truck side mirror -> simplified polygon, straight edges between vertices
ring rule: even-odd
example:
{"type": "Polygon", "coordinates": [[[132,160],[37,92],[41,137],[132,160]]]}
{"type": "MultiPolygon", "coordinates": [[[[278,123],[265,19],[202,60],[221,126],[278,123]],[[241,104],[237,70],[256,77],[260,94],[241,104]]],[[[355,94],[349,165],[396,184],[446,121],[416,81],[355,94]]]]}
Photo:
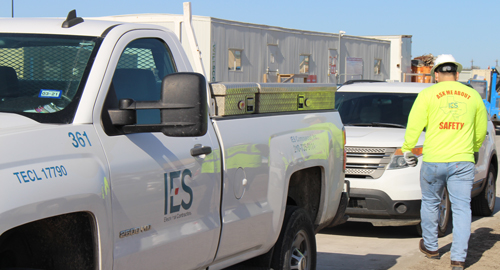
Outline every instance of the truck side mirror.
{"type": "Polygon", "coordinates": [[[208,127],[208,110],[206,82],[205,77],[201,74],[195,73],[184,72],[167,75],[163,78],[161,87],[161,99],[157,101],[135,101],[131,99],[121,99],[119,102],[119,110],[109,110],[112,123],[125,134],[147,132],[161,132],[168,136],[179,137],[187,137],[202,136],[206,134],[208,127]],[[136,125],[136,110],[143,109],[160,109],[161,123],[157,124],[136,125]]]}
{"type": "Polygon", "coordinates": [[[165,135],[178,137],[195,136],[201,136],[207,133],[208,125],[208,101],[206,85],[206,79],[202,74],[185,72],[181,73],[176,73],[165,76],[162,81],[161,100],[168,108],[161,110],[161,119],[163,127],[162,131],[165,135]]]}

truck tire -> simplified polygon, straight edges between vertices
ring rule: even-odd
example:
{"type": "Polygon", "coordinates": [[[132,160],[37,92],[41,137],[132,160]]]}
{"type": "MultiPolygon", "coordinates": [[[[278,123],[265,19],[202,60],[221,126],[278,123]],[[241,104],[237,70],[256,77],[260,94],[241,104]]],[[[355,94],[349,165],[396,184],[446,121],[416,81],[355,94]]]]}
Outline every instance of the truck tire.
{"type": "MultiPolygon", "coordinates": [[[[447,189],[445,187],[443,194],[441,202],[438,209],[439,214],[438,225],[438,237],[445,237],[451,215],[451,206],[447,189]]],[[[417,226],[416,224],[417,234],[422,237],[422,230],[420,222],[417,226]]]]}
{"type": "Polygon", "coordinates": [[[476,216],[491,216],[494,210],[496,198],[496,180],[497,176],[495,168],[490,164],[486,181],[485,185],[483,189],[480,194],[472,199],[471,204],[472,214],[476,216]]]}
{"type": "Polygon", "coordinates": [[[313,226],[313,224],[308,214],[305,209],[294,206],[287,206],[283,224],[278,240],[275,245],[271,261],[271,268],[275,270],[288,270],[292,269],[305,270],[316,270],[316,244],[313,226]]]}

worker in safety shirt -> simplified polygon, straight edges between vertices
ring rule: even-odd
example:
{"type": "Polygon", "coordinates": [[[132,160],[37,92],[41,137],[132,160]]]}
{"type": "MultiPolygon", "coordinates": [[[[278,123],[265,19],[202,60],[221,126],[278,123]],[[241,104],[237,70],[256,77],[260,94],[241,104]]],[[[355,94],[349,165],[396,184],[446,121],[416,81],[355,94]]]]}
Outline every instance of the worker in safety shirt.
{"type": "Polygon", "coordinates": [[[427,128],[423,148],[423,162],[420,173],[420,183],[422,195],[421,214],[422,239],[419,244],[419,249],[429,258],[439,259],[438,244],[438,210],[445,187],[447,188],[452,208],[453,220],[453,240],[451,250],[451,267],[455,270],[463,269],[467,253],[471,227],[471,193],[474,177],[475,166],[478,156],[478,152],[485,138],[487,127],[487,115],[485,107],[479,94],[476,90],[457,81],[462,65],[456,62],[453,55],[438,55],[430,75],[436,79],[437,83],[421,91],[416,98],[409,115],[402,152],[406,161],[409,166],[416,166],[417,158],[412,152],[423,129],[427,128]]]}

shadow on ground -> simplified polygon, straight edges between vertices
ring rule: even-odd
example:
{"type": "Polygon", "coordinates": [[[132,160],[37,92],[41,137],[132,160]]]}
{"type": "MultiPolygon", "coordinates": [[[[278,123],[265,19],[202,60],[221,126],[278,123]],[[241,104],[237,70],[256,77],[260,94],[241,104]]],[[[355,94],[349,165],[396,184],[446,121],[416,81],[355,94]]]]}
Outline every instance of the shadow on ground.
{"type": "Polygon", "coordinates": [[[318,261],[317,270],[347,270],[370,269],[388,269],[397,264],[397,260],[400,256],[393,255],[375,254],[360,255],[344,254],[330,253],[318,252],[317,257],[318,261]]]}
{"type": "Polygon", "coordinates": [[[395,239],[406,238],[414,238],[419,237],[417,233],[416,226],[403,226],[395,227],[387,226],[379,227],[371,225],[371,223],[357,222],[348,222],[341,225],[331,228],[324,229],[319,233],[326,234],[331,234],[347,236],[356,236],[363,237],[395,239]]]}
{"type": "MultiPolygon", "coordinates": [[[[496,243],[500,241],[500,234],[492,233],[494,229],[483,227],[475,230],[471,235],[469,242],[469,247],[466,262],[466,267],[472,266],[480,260],[485,252],[491,249],[496,243]]],[[[447,252],[451,248],[451,244],[450,244],[442,248],[447,248],[447,252]]]]}

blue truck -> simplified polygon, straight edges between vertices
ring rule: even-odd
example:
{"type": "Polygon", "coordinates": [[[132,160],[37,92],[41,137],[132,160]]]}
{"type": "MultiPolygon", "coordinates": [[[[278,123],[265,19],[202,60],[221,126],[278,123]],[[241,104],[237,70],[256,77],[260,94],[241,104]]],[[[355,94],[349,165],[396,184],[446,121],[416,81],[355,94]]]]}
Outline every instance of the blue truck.
{"type": "Polygon", "coordinates": [[[498,92],[500,89],[499,72],[496,68],[492,68],[490,74],[490,82],[488,85],[488,80],[480,78],[475,77],[468,80],[468,84],[472,87],[478,91],[481,96],[486,107],[488,113],[492,121],[495,125],[497,129],[500,127],[500,96],[498,92]]]}

